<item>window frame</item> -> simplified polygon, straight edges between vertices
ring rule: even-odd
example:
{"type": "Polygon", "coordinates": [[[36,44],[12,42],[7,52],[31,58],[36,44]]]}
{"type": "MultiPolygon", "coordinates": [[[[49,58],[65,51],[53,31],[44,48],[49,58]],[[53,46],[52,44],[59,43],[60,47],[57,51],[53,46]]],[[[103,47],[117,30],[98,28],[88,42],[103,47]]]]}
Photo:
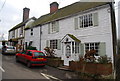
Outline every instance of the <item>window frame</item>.
{"type": "Polygon", "coordinates": [[[85,45],[84,50],[85,54],[88,49],[90,51],[92,49],[96,50],[96,52],[97,50],[96,55],[101,55],[99,54],[100,48],[99,49],[100,42],[91,42],[87,43],[84,43],[84,47],[85,45]],[[87,45],[88,45],[88,46],[87,47],[87,45]]]}
{"type": "Polygon", "coordinates": [[[23,35],[23,29],[25,28],[21,27],[20,30],[20,35],[23,35]]]}
{"type": "Polygon", "coordinates": [[[12,33],[12,38],[16,37],[15,36],[15,30],[13,30],[12,33]]]}
{"type": "Polygon", "coordinates": [[[59,21],[54,21],[52,22],[51,22],[49,26],[49,31],[48,29],[49,33],[49,34],[53,34],[54,33],[59,32],[59,21]]]}
{"type": "Polygon", "coordinates": [[[79,16],[78,21],[78,25],[79,29],[83,28],[92,27],[93,25],[94,20],[93,19],[93,13],[88,13],[90,14],[87,14],[79,16]]]}
{"type": "Polygon", "coordinates": [[[55,21],[51,23],[51,31],[52,33],[56,32],[57,23],[55,21]]]}
{"type": "Polygon", "coordinates": [[[54,40],[50,40],[50,48],[53,49],[58,49],[58,40],[56,39],[54,40]]]}

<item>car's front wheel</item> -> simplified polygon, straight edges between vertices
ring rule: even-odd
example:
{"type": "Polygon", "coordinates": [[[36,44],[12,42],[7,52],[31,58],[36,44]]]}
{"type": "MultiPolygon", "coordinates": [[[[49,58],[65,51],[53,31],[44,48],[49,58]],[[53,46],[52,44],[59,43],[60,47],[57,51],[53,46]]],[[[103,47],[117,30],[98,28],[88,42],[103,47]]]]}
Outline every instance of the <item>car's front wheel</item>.
{"type": "Polygon", "coordinates": [[[27,67],[31,68],[29,67],[31,67],[31,62],[29,60],[27,63],[27,67]]]}

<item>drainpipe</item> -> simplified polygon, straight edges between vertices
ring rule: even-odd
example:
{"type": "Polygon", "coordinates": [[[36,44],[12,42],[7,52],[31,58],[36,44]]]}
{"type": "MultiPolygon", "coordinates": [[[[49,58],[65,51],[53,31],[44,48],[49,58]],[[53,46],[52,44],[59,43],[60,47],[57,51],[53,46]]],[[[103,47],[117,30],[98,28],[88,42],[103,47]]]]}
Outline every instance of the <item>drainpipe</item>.
{"type": "Polygon", "coordinates": [[[41,52],[41,38],[42,30],[42,26],[40,24],[40,38],[39,36],[40,40],[39,49],[41,52]]]}

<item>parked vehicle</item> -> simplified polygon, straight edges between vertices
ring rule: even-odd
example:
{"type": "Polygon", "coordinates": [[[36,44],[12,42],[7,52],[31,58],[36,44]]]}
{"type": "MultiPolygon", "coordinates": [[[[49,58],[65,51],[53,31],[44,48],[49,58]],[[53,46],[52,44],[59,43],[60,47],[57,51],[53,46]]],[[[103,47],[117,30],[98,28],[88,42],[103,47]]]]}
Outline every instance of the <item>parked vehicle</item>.
{"type": "Polygon", "coordinates": [[[26,50],[28,51],[23,51],[19,53],[16,54],[16,62],[18,62],[19,61],[27,64],[27,67],[36,66],[45,66],[47,61],[45,54],[41,51],[33,50],[26,50]]]}
{"type": "Polygon", "coordinates": [[[2,49],[2,54],[15,54],[16,52],[15,47],[13,46],[3,46],[2,49]]]}

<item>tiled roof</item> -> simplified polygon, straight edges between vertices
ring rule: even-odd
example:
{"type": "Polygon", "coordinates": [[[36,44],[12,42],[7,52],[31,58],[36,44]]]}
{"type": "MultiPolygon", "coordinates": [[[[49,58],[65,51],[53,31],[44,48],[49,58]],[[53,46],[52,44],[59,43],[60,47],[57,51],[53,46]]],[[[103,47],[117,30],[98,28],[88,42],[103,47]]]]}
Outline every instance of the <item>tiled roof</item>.
{"type": "Polygon", "coordinates": [[[77,2],[73,4],[72,4],[57,10],[56,12],[51,14],[51,13],[44,15],[37,19],[33,24],[33,26],[36,26],[41,24],[41,25],[55,20],[69,16],[83,11],[96,7],[107,4],[109,2],[77,2]]]}
{"type": "Polygon", "coordinates": [[[18,24],[11,29],[10,28],[9,32],[16,29],[25,25],[25,23],[31,19],[36,20],[36,19],[37,18],[34,17],[30,18],[25,21],[18,24]]]}

